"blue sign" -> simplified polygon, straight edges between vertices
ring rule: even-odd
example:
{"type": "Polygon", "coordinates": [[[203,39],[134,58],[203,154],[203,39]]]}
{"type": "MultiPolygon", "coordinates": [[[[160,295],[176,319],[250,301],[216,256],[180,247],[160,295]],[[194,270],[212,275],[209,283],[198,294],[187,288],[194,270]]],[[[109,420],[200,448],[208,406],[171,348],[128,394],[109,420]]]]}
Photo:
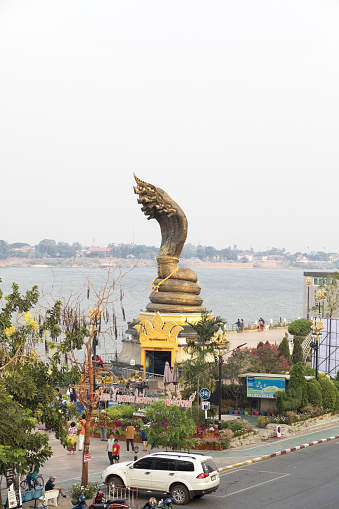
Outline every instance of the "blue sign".
{"type": "Polygon", "coordinates": [[[210,397],[210,393],[209,389],[205,388],[202,388],[200,391],[200,396],[202,400],[208,400],[210,397]]]}
{"type": "Polygon", "coordinates": [[[247,397],[268,398],[274,398],[274,393],[278,391],[278,390],[285,391],[285,378],[277,379],[279,378],[259,377],[253,377],[247,376],[247,397]]]}

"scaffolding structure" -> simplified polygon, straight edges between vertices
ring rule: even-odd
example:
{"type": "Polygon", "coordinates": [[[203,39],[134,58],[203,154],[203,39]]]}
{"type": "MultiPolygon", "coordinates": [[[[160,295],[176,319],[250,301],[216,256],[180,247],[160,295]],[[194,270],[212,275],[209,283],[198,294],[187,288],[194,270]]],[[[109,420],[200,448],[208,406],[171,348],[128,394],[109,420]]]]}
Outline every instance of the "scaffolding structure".
{"type": "MultiPolygon", "coordinates": [[[[321,318],[324,326],[321,337],[318,342],[318,371],[334,378],[339,370],[339,319],[321,318]]],[[[312,350],[312,368],[316,368],[316,352],[314,348],[312,350]]]]}

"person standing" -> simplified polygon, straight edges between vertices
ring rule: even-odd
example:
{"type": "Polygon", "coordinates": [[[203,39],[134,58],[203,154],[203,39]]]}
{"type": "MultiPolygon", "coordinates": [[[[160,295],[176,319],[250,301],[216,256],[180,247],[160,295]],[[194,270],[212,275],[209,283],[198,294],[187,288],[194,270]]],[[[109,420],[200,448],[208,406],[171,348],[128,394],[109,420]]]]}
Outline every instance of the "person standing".
{"type": "Polygon", "coordinates": [[[99,422],[100,434],[101,441],[107,441],[107,419],[105,410],[102,410],[99,418],[99,422]]]}
{"type": "Polygon", "coordinates": [[[241,332],[244,332],[245,328],[245,324],[244,319],[241,319],[241,332]]]}
{"type": "Polygon", "coordinates": [[[113,451],[113,458],[115,463],[119,463],[120,455],[120,446],[117,439],[114,440],[113,451]]]}
{"type": "Polygon", "coordinates": [[[144,430],[142,430],[141,437],[143,445],[143,450],[146,451],[147,451],[147,443],[148,441],[147,436],[144,430]]]}
{"type": "Polygon", "coordinates": [[[82,451],[85,437],[86,416],[86,415],[87,414],[82,414],[82,417],[80,421],[79,422],[80,429],[79,442],[79,451],[82,451]]]}
{"type": "Polygon", "coordinates": [[[126,433],[126,444],[127,452],[129,452],[129,445],[131,445],[132,450],[134,453],[134,437],[135,429],[130,420],[127,422],[126,433]]]}
{"type": "Polygon", "coordinates": [[[237,332],[240,333],[241,331],[241,322],[239,318],[238,319],[236,323],[235,323],[237,327],[237,332]]]}
{"type": "Polygon", "coordinates": [[[108,452],[108,456],[111,466],[113,463],[113,452],[114,440],[114,436],[112,432],[109,439],[107,444],[106,451],[108,452]]]}
{"type": "Polygon", "coordinates": [[[75,404],[77,400],[75,389],[73,387],[69,387],[69,392],[70,402],[73,404],[75,404]]]}

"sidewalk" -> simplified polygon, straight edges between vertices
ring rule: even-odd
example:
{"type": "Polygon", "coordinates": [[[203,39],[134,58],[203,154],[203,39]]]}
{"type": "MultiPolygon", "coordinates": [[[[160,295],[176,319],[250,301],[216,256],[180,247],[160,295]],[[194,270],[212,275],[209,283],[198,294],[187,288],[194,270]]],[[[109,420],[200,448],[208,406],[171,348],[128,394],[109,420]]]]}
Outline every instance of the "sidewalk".
{"type": "MultiPolygon", "coordinates": [[[[335,422],[320,424],[313,430],[309,428],[292,435],[278,439],[274,438],[266,441],[251,445],[228,449],[223,451],[204,451],[198,452],[213,457],[217,467],[221,470],[233,469],[247,464],[272,458],[281,454],[285,454],[330,440],[339,439],[339,417],[335,422]]],[[[64,486],[66,494],[72,485],[81,480],[82,453],[78,452],[74,455],[69,455],[52,433],[50,433],[50,443],[54,453],[52,457],[40,471],[46,482],[51,474],[56,477],[56,486],[64,486]]],[[[106,449],[106,443],[97,438],[91,438],[90,452],[93,459],[89,462],[89,480],[101,482],[101,474],[109,464],[106,449]]],[[[120,442],[120,462],[134,459],[134,453],[126,450],[126,442],[120,442]]],[[[72,505],[69,491],[67,498],[59,497],[58,504],[59,509],[70,509],[72,505]]],[[[142,451],[142,444],[137,444],[139,448],[138,458],[156,450],[146,452],[142,451]]],[[[32,502],[23,503],[24,509],[30,509],[32,502]]]]}
{"type": "MultiPolygon", "coordinates": [[[[251,445],[227,449],[223,451],[202,451],[202,453],[213,457],[219,469],[234,465],[260,457],[274,454],[309,443],[330,438],[339,436],[339,418],[334,421],[321,423],[314,427],[310,427],[291,435],[284,436],[280,439],[275,438],[251,445]]],[[[82,453],[78,452],[74,455],[68,455],[67,452],[54,437],[52,433],[50,435],[50,443],[53,449],[54,455],[40,471],[46,481],[52,473],[56,478],[56,485],[63,485],[68,490],[71,485],[80,480],[81,475],[82,457],[82,453]]],[[[90,452],[93,459],[89,462],[89,477],[91,481],[101,481],[101,475],[104,470],[109,464],[106,449],[106,442],[102,442],[97,438],[91,438],[90,452]]],[[[135,453],[126,451],[126,442],[119,442],[121,447],[120,452],[120,462],[133,460],[135,453]]],[[[156,450],[145,452],[142,449],[142,444],[135,444],[139,446],[138,458],[156,450]]]]}

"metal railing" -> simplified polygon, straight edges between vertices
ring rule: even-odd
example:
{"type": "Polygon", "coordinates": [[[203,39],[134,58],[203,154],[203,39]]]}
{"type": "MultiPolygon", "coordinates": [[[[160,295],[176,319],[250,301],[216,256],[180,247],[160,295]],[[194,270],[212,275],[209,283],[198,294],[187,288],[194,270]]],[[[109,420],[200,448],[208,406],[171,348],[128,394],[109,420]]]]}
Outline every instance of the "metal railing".
{"type": "Polygon", "coordinates": [[[112,483],[106,483],[105,486],[105,497],[106,501],[110,499],[124,499],[131,508],[132,509],[138,509],[138,489],[134,489],[112,483]]]}
{"type": "Polygon", "coordinates": [[[128,379],[132,377],[134,375],[142,377],[142,379],[151,380],[163,380],[164,375],[162,374],[151,373],[147,372],[145,374],[142,370],[127,368],[122,368],[122,375],[124,379],[128,379]]]}
{"type": "MultiPolygon", "coordinates": [[[[298,318],[286,319],[287,318],[282,318],[274,320],[272,319],[270,320],[265,322],[265,325],[269,327],[271,329],[277,327],[282,327],[286,326],[298,318]]],[[[253,321],[255,322],[245,322],[245,330],[256,330],[258,325],[258,321],[253,321]]],[[[235,324],[236,323],[232,324],[227,323],[226,328],[227,332],[232,331],[236,331],[237,329],[237,325],[235,324]]]]}

